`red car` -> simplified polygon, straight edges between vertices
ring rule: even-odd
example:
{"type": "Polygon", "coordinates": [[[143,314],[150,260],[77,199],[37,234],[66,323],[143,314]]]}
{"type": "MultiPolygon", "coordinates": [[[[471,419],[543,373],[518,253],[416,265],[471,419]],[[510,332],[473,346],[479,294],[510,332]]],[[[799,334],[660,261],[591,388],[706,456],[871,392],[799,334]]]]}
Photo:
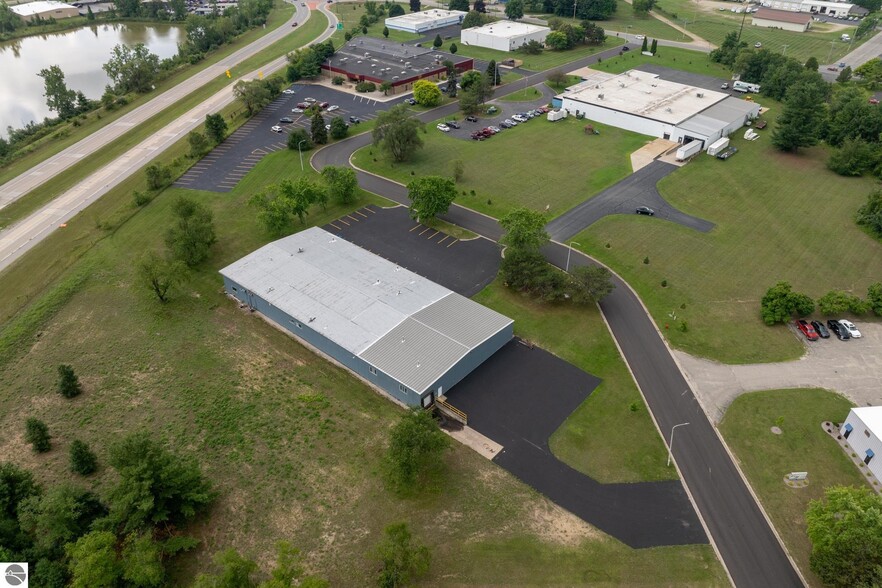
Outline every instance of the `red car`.
{"type": "Polygon", "coordinates": [[[876,98],[874,97],[869,99],[869,103],[875,105],[877,105],[881,102],[876,98]]]}
{"type": "Polygon", "coordinates": [[[796,322],[797,327],[809,341],[815,341],[819,338],[817,333],[815,330],[807,321],[801,319],[796,322]]]}
{"type": "Polygon", "coordinates": [[[321,102],[319,105],[319,106],[322,110],[326,109],[331,105],[327,102],[321,102]]]}
{"type": "Polygon", "coordinates": [[[305,102],[299,102],[296,107],[304,110],[309,108],[310,106],[310,104],[305,102]]]}

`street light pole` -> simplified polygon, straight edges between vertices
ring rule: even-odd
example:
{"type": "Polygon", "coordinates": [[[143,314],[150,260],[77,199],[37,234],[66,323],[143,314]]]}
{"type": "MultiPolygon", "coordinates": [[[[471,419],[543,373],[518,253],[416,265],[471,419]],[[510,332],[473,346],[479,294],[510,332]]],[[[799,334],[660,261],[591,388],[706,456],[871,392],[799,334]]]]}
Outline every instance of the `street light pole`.
{"type": "Polygon", "coordinates": [[[301,171],[305,171],[302,156],[301,145],[306,141],[301,139],[298,143],[298,150],[300,159],[301,171]]]}
{"type": "Polygon", "coordinates": [[[572,245],[577,245],[581,246],[581,244],[573,241],[574,242],[570,242],[568,249],[567,259],[566,264],[565,271],[567,274],[569,270],[570,256],[572,249],[572,245]]]}
{"type": "Polygon", "coordinates": [[[681,423],[673,426],[671,430],[670,440],[669,445],[669,453],[667,461],[667,466],[669,467],[671,463],[672,452],[673,446],[674,430],[678,427],[685,426],[691,424],[688,422],[684,422],[686,423],[681,423]]]}
{"type": "Polygon", "coordinates": [[[786,50],[788,46],[789,45],[785,44],[783,46],[782,57],[786,55],[786,50]]]}
{"type": "Polygon", "coordinates": [[[577,0],[574,0],[574,5],[573,16],[574,21],[576,17],[577,0]]]}

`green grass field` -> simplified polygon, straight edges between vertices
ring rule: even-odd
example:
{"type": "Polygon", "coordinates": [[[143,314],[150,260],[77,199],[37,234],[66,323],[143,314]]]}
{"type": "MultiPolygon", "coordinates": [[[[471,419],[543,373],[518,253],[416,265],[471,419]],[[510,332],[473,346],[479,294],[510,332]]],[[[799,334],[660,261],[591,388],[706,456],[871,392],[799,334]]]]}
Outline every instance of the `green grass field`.
{"type": "Polygon", "coordinates": [[[512,58],[524,61],[521,67],[527,70],[538,72],[562,66],[578,59],[624,44],[624,40],[614,37],[608,37],[602,45],[592,46],[581,46],[565,51],[544,50],[540,55],[528,55],[517,52],[506,52],[480,47],[464,45],[458,37],[444,42],[441,51],[449,51],[450,43],[455,43],[458,49],[457,55],[471,57],[486,61],[495,60],[499,62],[512,58]]]}
{"type": "MultiPolygon", "coordinates": [[[[690,42],[691,38],[663,22],[649,15],[639,16],[635,14],[631,5],[623,0],[618,0],[616,10],[611,19],[595,22],[606,30],[608,35],[616,36],[613,31],[631,34],[642,34],[652,38],[662,39],[685,42],[690,42]]],[[[579,24],[580,20],[569,18],[562,18],[566,22],[579,24]]],[[[553,18],[553,14],[542,14],[537,16],[544,19],[553,18]]]]}
{"type": "MultiPolygon", "coordinates": [[[[655,218],[617,216],[605,218],[574,238],[584,249],[612,266],[635,288],[672,344],[682,350],[728,363],[768,362],[795,359],[805,352],[803,344],[784,326],[766,327],[759,317],[760,299],[767,289],[780,280],[790,281],[795,289],[816,298],[833,289],[845,289],[865,297],[868,285],[880,279],[882,245],[856,226],[853,216],[875,184],[868,178],[844,178],[825,169],[827,150],[819,146],[794,156],[777,151],[770,143],[771,123],[755,143],[736,138],[731,142],[741,150],[726,162],[704,155],[659,182],[660,192],[671,204],[683,211],[711,221],[718,225],[707,235],[655,218]],[[685,333],[674,328],[684,319],[689,329],[685,333]]],[[[773,107],[767,118],[771,120],[781,107],[764,98],[762,103],[773,107]]]]}
{"type": "Polygon", "coordinates": [[[535,100],[541,98],[542,94],[537,88],[531,86],[517,91],[500,98],[501,101],[516,102],[534,101],[535,100]]]}
{"type": "MultiPolygon", "coordinates": [[[[175,562],[171,584],[186,586],[217,550],[233,547],[264,565],[275,541],[285,538],[303,551],[309,570],[327,577],[334,586],[368,586],[377,568],[370,555],[384,525],[404,519],[433,552],[432,570],[423,585],[524,585],[542,578],[551,585],[614,584],[725,586],[727,579],[710,546],[631,550],[557,508],[487,460],[457,443],[444,459],[448,474],[437,487],[413,499],[401,500],[385,490],[380,474],[385,435],[401,410],[341,369],[318,357],[255,316],[241,310],[223,295],[217,270],[269,240],[245,201],[267,184],[298,175],[297,154],[286,150],[268,156],[229,194],[169,189],[136,213],[126,206],[126,188],[120,188],[116,207],[128,211],[111,232],[84,244],[55,281],[30,289],[27,282],[46,279],[35,272],[16,274],[18,287],[37,292],[30,307],[0,331],[6,353],[1,358],[0,424],[8,433],[0,443],[0,453],[33,470],[43,483],[69,479],[66,448],[75,437],[91,444],[105,464],[108,444],[128,431],[147,430],[177,451],[196,455],[204,471],[221,493],[211,512],[189,529],[203,543],[175,562]],[[160,305],[133,280],[133,260],[145,250],[161,247],[163,229],[170,221],[170,204],[182,193],[212,208],[219,238],[206,264],[193,272],[168,305],[160,305]],[[23,445],[22,422],[27,415],[45,419],[53,436],[53,451],[37,456],[23,445]],[[86,390],[74,401],[64,401],[54,390],[57,364],[72,362],[86,390]]],[[[319,225],[349,210],[331,206],[326,212],[316,207],[307,220],[319,225]]],[[[64,243],[49,239],[33,251],[43,262],[64,243]]],[[[112,475],[104,467],[89,481],[96,491],[106,488],[112,475]]],[[[69,224],[75,235],[91,224],[91,210],[69,224]]],[[[357,206],[381,200],[364,194],[357,206]]],[[[660,448],[657,438],[650,441],[657,459],[660,448]]]]}
{"type": "Polygon", "coordinates": [[[424,148],[416,152],[411,162],[395,164],[373,147],[364,148],[354,153],[353,162],[358,166],[406,184],[414,177],[425,175],[450,175],[449,162],[459,159],[465,163],[465,173],[457,188],[467,193],[458,197],[457,203],[498,218],[520,205],[543,211],[549,205],[549,220],[631,173],[629,153],[641,147],[650,138],[616,128],[595,124],[602,132],[599,136],[587,136],[580,121],[570,118],[552,124],[539,118],[512,129],[508,129],[486,141],[466,141],[448,136],[435,130],[433,125],[427,125],[424,148]]]}
{"type": "MultiPolygon", "coordinates": [[[[351,32],[358,24],[362,16],[366,13],[363,2],[338,2],[331,5],[330,9],[344,25],[343,30],[335,32],[333,36],[335,47],[340,47],[345,41],[345,32],[351,32]]],[[[405,42],[415,40],[423,35],[390,29],[388,38],[390,41],[405,42]]],[[[377,22],[368,27],[367,35],[378,38],[382,38],[386,15],[384,14],[377,22]]],[[[406,13],[410,12],[408,3],[398,3],[404,8],[406,13]]],[[[360,29],[357,35],[362,35],[360,29]]]]}
{"type": "Polygon", "coordinates": [[[821,428],[822,421],[843,422],[853,404],[846,399],[829,391],[818,389],[793,389],[765,391],[746,394],[736,399],[728,409],[720,426],[721,432],[740,463],[741,467],[791,554],[812,586],[821,587],[821,581],[810,571],[808,563],[811,545],[806,535],[804,515],[810,500],[822,498],[825,487],[836,484],[861,485],[866,483],[838,446],[821,428]],[[783,483],[784,476],[793,471],[808,471],[809,485],[802,488],[789,488],[783,483]],[[784,418],[780,426],[784,434],[776,435],[769,431],[779,418],[784,418]]]}
{"type": "Polygon", "coordinates": [[[731,72],[727,68],[711,61],[706,53],[671,47],[659,47],[658,52],[652,57],[643,55],[638,51],[631,51],[591,66],[594,69],[615,73],[621,73],[646,63],[699,74],[720,77],[728,80],[731,76],[731,72]]]}

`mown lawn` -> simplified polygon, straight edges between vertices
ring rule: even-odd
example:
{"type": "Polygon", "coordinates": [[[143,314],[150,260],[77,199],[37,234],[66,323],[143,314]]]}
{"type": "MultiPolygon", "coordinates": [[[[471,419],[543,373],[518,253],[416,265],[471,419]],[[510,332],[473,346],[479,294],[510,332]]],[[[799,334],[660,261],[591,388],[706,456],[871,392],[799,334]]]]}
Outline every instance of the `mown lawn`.
{"type": "Polygon", "coordinates": [[[512,58],[523,61],[522,68],[536,72],[559,67],[576,60],[624,44],[624,40],[613,36],[607,38],[602,45],[589,46],[585,45],[564,51],[544,50],[538,55],[529,55],[518,52],[507,52],[481,47],[467,45],[461,42],[460,37],[444,41],[441,51],[449,51],[450,43],[456,43],[458,50],[457,55],[462,55],[486,61],[494,60],[498,63],[504,60],[512,58]]]}
{"type": "MultiPolygon", "coordinates": [[[[610,19],[595,23],[606,30],[607,34],[615,36],[613,31],[630,34],[642,34],[652,38],[662,39],[685,42],[690,42],[691,38],[663,22],[649,15],[639,16],[634,13],[632,5],[622,0],[618,0],[616,11],[610,19]]],[[[552,14],[535,15],[544,19],[556,17],[552,14]]],[[[573,18],[562,18],[566,22],[574,22],[573,18]]],[[[577,18],[574,23],[578,24],[580,22],[577,18]]]]}
{"type": "Polygon", "coordinates": [[[461,190],[457,203],[498,218],[517,207],[524,206],[537,210],[548,210],[549,220],[557,216],[631,173],[629,154],[651,139],[642,135],[603,125],[594,125],[602,131],[599,136],[587,136],[583,130],[584,124],[572,117],[552,124],[539,117],[482,142],[458,139],[436,131],[433,124],[427,125],[424,148],[416,151],[410,162],[394,163],[377,149],[369,147],[357,151],[352,161],[358,166],[406,184],[414,177],[426,175],[451,175],[451,162],[458,159],[464,161],[465,173],[457,187],[461,190]]]}
{"type": "Polygon", "coordinates": [[[642,64],[646,63],[699,74],[720,77],[726,79],[731,78],[731,73],[727,68],[711,61],[706,53],[671,47],[660,47],[654,56],[646,56],[637,51],[626,52],[621,55],[590,66],[594,69],[615,73],[620,73],[637,67],[642,64]]]}
{"type": "Polygon", "coordinates": [[[820,587],[823,583],[810,571],[808,562],[812,544],[807,537],[804,515],[810,500],[823,498],[824,489],[831,485],[861,485],[867,483],[838,446],[821,428],[822,421],[842,422],[853,405],[850,401],[830,391],[819,389],[792,389],[748,393],[736,399],[728,409],[720,425],[721,432],[740,463],[742,469],[788,549],[812,586],[820,587]],[[809,486],[801,488],[788,488],[782,480],[789,472],[808,471],[809,486]],[[776,436],[770,429],[777,424],[784,433],[776,436]]]}
{"type": "MultiPolygon", "coordinates": [[[[684,351],[728,363],[772,362],[798,358],[804,351],[803,344],[784,326],[766,327],[759,317],[760,300],[767,289],[782,279],[816,299],[832,289],[844,289],[865,297],[868,285],[882,279],[882,243],[870,237],[853,222],[855,213],[875,184],[869,178],[845,178],[826,170],[827,149],[819,146],[793,155],[777,151],[769,142],[773,121],[756,142],[743,141],[739,132],[732,141],[740,152],[724,162],[703,154],[659,182],[659,190],[670,203],[684,212],[713,221],[717,226],[706,235],[659,219],[620,215],[605,218],[574,238],[585,250],[610,264],[635,288],[672,344],[684,351]],[[686,333],[674,328],[682,321],[688,323],[686,333]]],[[[773,108],[766,118],[772,120],[781,107],[764,98],[760,102],[773,108]]]]}
{"type": "MultiPolygon", "coordinates": [[[[71,285],[52,305],[44,293],[33,304],[49,303],[50,313],[30,315],[30,326],[13,321],[18,337],[0,364],[0,424],[7,433],[0,442],[0,454],[32,470],[46,484],[69,479],[66,448],[75,437],[91,444],[105,465],[108,444],[130,431],[147,430],[179,452],[194,454],[221,494],[211,512],[189,530],[202,541],[199,548],[177,561],[171,584],[186,585],[215,552],[232,546],[267,567],[274,542],[286,538],[302,551],[309,570],[328,578],[333,586],[364,586],[373,583],[372,550],[385,524],[405,520],[434,556],[426,586],[556,584],[726,585],[726,577],[709,546],[631,550],[557,508],[493,464],[457,443],[445,458],[448,474],[438,486],[413,499],[398,499],[385,489],[380,474],[385,435],[401,410],[341,369],[317,356],[255,316],[243,311],[223,295],[217,270],[269,240],[246,201],[265,185],[298,174],[297,154],[285,151],[266,156],[232,193],[221,194],[169,189],[89,247],[43,292],[71,285]],[[161,305],[133,281],[133,260],[144,250],[160,248],[174,198],[184,193],[213,209],[219,239],[205,265],[193,272],[168,305],[161,305]],[[45,419],[53,435],[53,451],[37,456],[24,446],[22,431],[25,416],[45,419]],[[72,363],[85,387],[85,394],[72,401],[63,400],[54,390],[57,364],[72,363]]],[[[314,208],[307,223],[322,224],[348,210],[314,208]]],[[[104,467],[88,483],[100,492],[112,480],[104,467]]],[[[380,200],[363,194],[358,206],[380,200]]],[[[24,288],[28,279],[41,280],[40,276],[19,275],[24,288]]]]}
{"type": "Polygon", "coordinates": [[[475,300],[515,319],[515,334],[536,344],[584,370],[601,378],[603,382],[551,437],[550,448],[562,461],[604,483],[676,479],[676,470],[666,467],[667,453],[640,395],[596,307],[579,307],[538,303],[521,294],[513,292],[498,280],[476,296],[475,300]]]}

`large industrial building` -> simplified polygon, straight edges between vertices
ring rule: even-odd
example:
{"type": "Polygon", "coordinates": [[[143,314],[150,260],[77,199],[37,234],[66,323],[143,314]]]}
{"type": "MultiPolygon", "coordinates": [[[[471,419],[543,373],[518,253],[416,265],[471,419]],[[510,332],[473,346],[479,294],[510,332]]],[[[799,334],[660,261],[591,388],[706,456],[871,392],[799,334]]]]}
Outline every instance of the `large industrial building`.
{"type": "Polygon", "coordinates": [[[812,22],[813,18],[810,14],[785,10],[780,10],[768,8],[760,8],[752,16],[752,25],[767,28],[777,28],[797,32],[804,32],[808,30],[812,22]]]}
{"type": "Polygon", "coordinates": [[[419,34],[432,30],[452,25],[459,25],[468,13],[463,11],[434,9],[424,11],[411,13],[395,17],[385,18],[385,26],[391,30],[397,30],[419,34]]]}
{"type": "Polygon", "coordinates": [[[371,37],[356,37],[342,47],[328,60],[322,63],[322,69],[345,77],[354,82],[369,81],[379,85],[386,81],[392,85],[392,94],[411,91],[414,82],[421,79],[440,80],[447,72],[444,61],[451,60],[459,73],[472,69],[474,65],[473,59],[439,52],[431,48],[423,48],[371,37]]]}
{"type": "Polygon", "coordinates": [[[504,51],[514,51],[530,41],[536,41],[543,44],[550,31],[548,27],[513,21],[497,21],[478,27],[469,28],[461,30],[461,42],[465,45],[470,45],[504,51]]]}
{"type": "Polygon", "coordinates": [[[852,13],[855,5],[844,2],[838,2],[822,0],[762,0],[762,6],[778,10],[824,15],[836,17],[844,17],[852,13]]]}
{"type": "Polygon", "coordinates": [[[723,93],[663,80],[656,74],[635,70],[617,74],[588,70],[583,76],[583,82],[569,88],[553,100],[553,104],[568,111],[569,115],[583,115],[587,119],[647,135],[666,139],[680,143],[688,143],[694,140],[702,141],[704,150],[720,137],[726,137],[759,115],[760,105],[733,97],[723,93]]]}
{"type": "Polygon", "coordinates": [[[882,458],[875,460],[874,458],[877,451],[882,455],[882,406],[852,408],[840,429],[840,433],[845,439],[854,452],[866,465],[869,470],[878,480],[882,480],[882,458]]]}
{"type": "Polygon", "coordinates": [[[428,406],[502,347],[513,337],[513,320],[506,317],[319,228],[311,228],[264,246],[220,271],[228,294],[330,357],[408,406],[428,406]]]}
{"type": "Polygon", "coordinates": [[[30,21],[39,18],[47,20],[51,18],[56,20],[65,18],[69,18],[79,16],[79,11],[77,7],[61,2],[54,0],[40,0],[36,1],[12,6],[9,7],[12,12],[16,14],[24,21],[30,21]]]}

